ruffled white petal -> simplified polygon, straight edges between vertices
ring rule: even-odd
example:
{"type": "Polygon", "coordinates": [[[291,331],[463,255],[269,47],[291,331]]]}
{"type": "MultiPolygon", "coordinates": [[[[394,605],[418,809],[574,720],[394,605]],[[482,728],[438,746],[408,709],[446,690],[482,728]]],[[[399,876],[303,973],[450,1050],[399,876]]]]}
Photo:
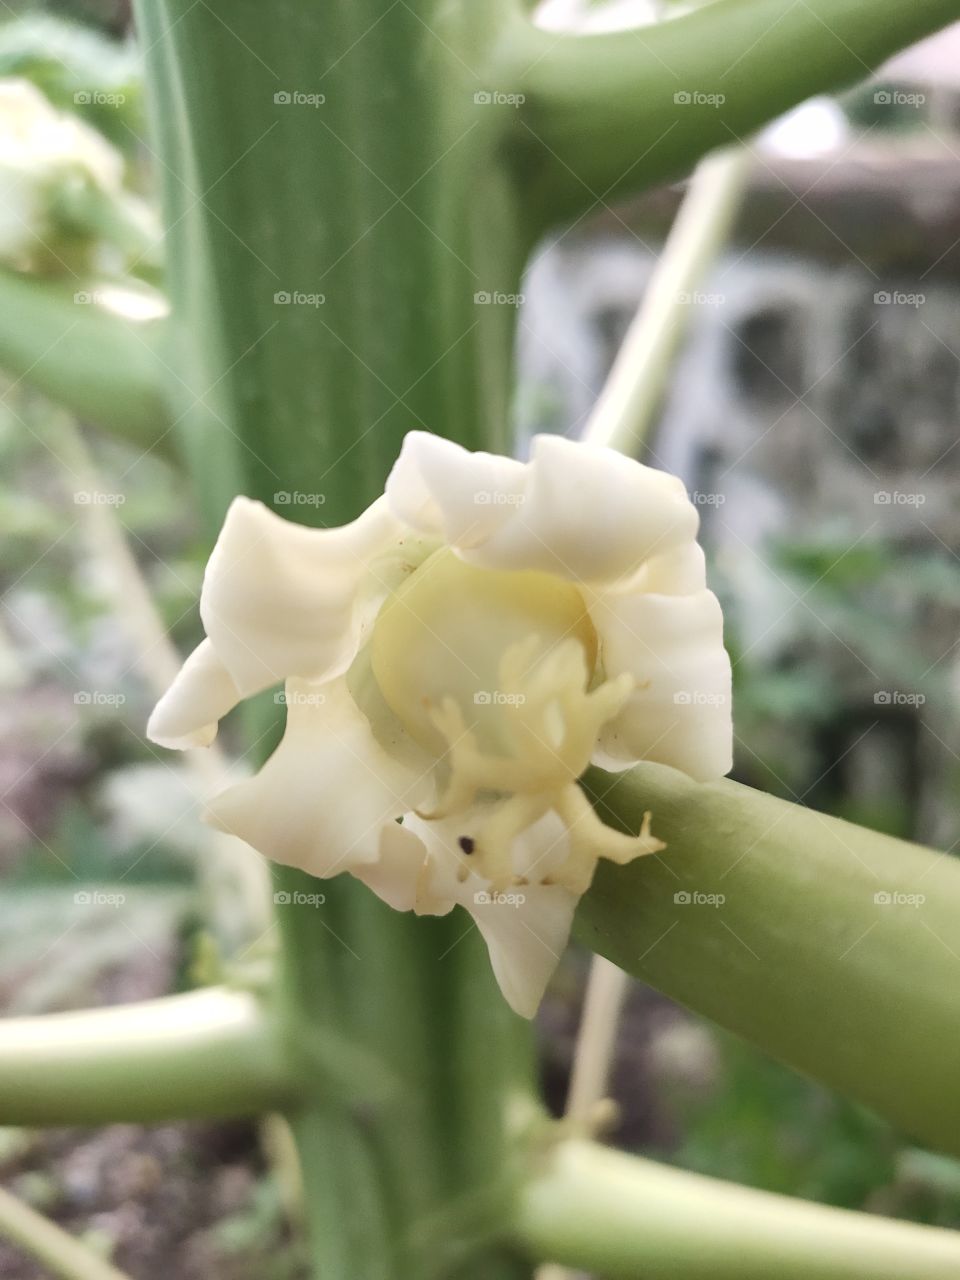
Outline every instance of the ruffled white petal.
{"type": "MultiPolygon", "coordinates": [[[[381,829],[379,859],[375,862],[353,868],[352,874],[396,911],[415,910],[427,856],[426,849],[421,839],[406,825],[391,821],[381,829]]],[[[455,904],[451,899],[441,911],[420,913],[446,914],[455,904]]]]}
{"type": "Polygon", "coordinates": [[[186,660],[170,687],[153,710],[147,725],[147,736],[158,745],[172,749],[207,746],[216,738],[219,720],[241,700],[241,694],[208,639],[201,642],[186,660]]]}
{"type": "Polygon", "coordinates": [[[555,813],[547,813],[513,842],[513,865],[518,875],[529,877],[531,882],[500,894],[492,893],[488,882],[469,870],[469,857],[460,852],[458,840],[478,828],[485,815],[481,807],[455,820],[427,822],[409,814],[404,820],[404,827],[421,838],[429,860],[419,877],[416,910],[421,914],[444,914],[455,903],[465,907],[473,917],[487,945],[494,974],[506,1000],[517,1013],[530,1019],[536,1012],[548,982],[567,943],[578,897],[567,889],[536,882],[566,857],[567,841],[565,825],[555,813]]]}
{"type": "Polygon", "coordinates": [[[608,679],[627,671],[636,679],[636,687],[622,711],[601,730],[595,762],[605,767],[621,768],[639,759],[653,760],[680,769],[698,781],[722,777],[732,766],[731,667],[723,645],[721,609],[712,591],[702,590],[690,595],[667,595],[632,592],[599,594],[589,610],[601,641],[601,660],[608,679]]]}
{"type": "Polygon", "coordinates": [[[396,517],[419,532],[440,537],[447,544],[461,549],[476,546],[510,518],[522,498],[528,468],[514,459],[482,452],[470,452],[454,442],[424,432],[414,431],[407,434],[386,485],[386,497],[396,517]]]}
{"type": "Polygon", "coordinates": [[[510,570],[539,570],[584,583],[613,582],[629,576],[648,558],[668,553],[694,539],[699,519],[679,480],[612,451],[545,434],[534,438],[531,460],[525,467],[511,460],[465,450],[442,439],[421,433],[410,433],[388,483],[387,497],[396,516],[422,530],[440,535],[466,560],[481,567],[510,570]]]}
{"type": "Polygon", "coordinates": [[[337,529],[312,529],[283,519],[256,501],[238,497],[232,504],[206,569],[201,597],[201,614],[208,637],[244,697],[292,676],[326,680],[342,673],[353,659],[367,614],[380,602],[365,580],[372,561],[394,543],[402,531],[381,498],[355,521],[337,529]]]}
{"type": "Polygon", "coordinates": [[[270,859],[325,878],[377,860],[380,850],[381,829],[406,811],[423,803],[428,793],[428,782],[384,751],[347,690],[344,679],[323,684],[293,679],[287,683],[287,722],[284,737],[276,750],[256,776],[225,791],[210,803],[206,817],[213,826],[241,838],[270,859]]]}

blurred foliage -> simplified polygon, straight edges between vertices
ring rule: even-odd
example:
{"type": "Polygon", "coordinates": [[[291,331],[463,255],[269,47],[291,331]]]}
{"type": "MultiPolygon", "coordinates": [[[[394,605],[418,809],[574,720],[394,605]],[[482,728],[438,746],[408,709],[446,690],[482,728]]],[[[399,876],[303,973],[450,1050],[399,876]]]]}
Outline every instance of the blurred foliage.
{"type": "Polygon", "coordinates": [[[683,1137],[670,1158],[681,1167],[764,1189],[849,1208],[865,1210],[960,1229],[960,1161],[913,1150],[874,1114],[831,1093],[726,1034],[707,1028],[719,1060],[714,1080],[708,1091],[675,1090],[668,1101],[683,1137]]]}
{"type": "Polygon", "coordinates": [[[30,14],[0,26],[0,77],[22,77],[33,82],[57,108],[73,112],[106,136],[130,158],[134,155],[145,128],[141,58],[131,40],[117,40],[90,28],[50,15],[30,14]]]}

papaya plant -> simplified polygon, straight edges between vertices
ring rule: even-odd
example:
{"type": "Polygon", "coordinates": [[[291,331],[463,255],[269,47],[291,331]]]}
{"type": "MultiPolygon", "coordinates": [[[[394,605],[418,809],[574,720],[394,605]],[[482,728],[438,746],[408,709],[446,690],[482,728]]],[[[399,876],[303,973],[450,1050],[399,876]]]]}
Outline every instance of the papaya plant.
{"type": "MultiPolygon", "coordinates": [[[[212,551],[200,604],[205,636],[158,705],[148,731],[161,747],[208,748],[224,715],[241,717],[246,760],[261,771],[210,796],[210,819],[272,859],[275,951],[270,971],[138,1005],[6,1021],[0,1043],[0,1118],[4,1124],[68,1125],[283,1113],[297,1146],[312,1271],[324,1280],[523,1277],[545,1261],[609,1276],[944,1280],[960,1272],[956,1233],[803,1203],[663,1167],[601,1146],[583,1125],[550,1121],[536,1090],[530,1018],[571,928],[583,945],[806,1074],[871,1107],[921,1144],[960,1155],[960,989],[957,948],[960,867],[948,856],[837,820],[723,779],[731,764],[729,666],[683,486],[633,458],[677,335],[676,290],[701,267],[732,211],[751,132],[807,97],[853,84],[897,50],[960,17],[958,0],[714,0],[630,31],[584,35],[543,30],[520,0],[276,0],[138,0],[153,157],[163,185],[164,299],[134,315],[97,303],[76,311],[76,282],[34,277],[13,257],[1,276],[0,363],[101,428],[181,460],[212,551]],[[731,146],[701,166],[663,257],[660,300],[615,375],[586,440],[537,439],[528,462],[512,457],[513,344],[523,269],[540,239],[731,146]],[[723,928],[696,907],[720,899],[723,928]]],[[[107,1275],[64,1240],[0,1200],[0,1224],[62,1275],[107,1275]]],[[[72,243],[118,230],[98,201],[95,226],[70,209],[72,243]]],[[[129,274],[155,250],[147,239],[132,245],[127,219],[122,242],[129,274]]]]}

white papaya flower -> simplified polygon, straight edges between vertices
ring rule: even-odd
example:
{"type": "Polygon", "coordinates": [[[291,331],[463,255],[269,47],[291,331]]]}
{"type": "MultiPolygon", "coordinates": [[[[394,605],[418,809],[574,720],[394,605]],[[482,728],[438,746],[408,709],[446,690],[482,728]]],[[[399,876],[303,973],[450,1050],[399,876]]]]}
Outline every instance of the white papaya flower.
{"type": "Polygon", "coordinates": [[[641,760],[659,761],[704,781],[724,775],[731,763],[730,663],[723,647],[721,609],[706,585],[695,510],[678,480],[614,452],[553,436],[536,437],[529,463],[473,452],[424,432],[409,433],[382,496],[359,519],[340,529],[312,529],[293,524],[245,497],[234,500],[206,570],[200,604],[206,635],[152,714],[147,732],[160,745],[181,748],[211,743],[219,721],[238,701],[284,680],[288,719],[283,740],[259,773],[212,800],[208,818],[270,858],[323,877],[350,872],[396,909],[443,915],[458,904],[469,910],[486,940],[499,984],[514,1010],[532,1017],[568,937],[574,910],[601,856],[621,864],[664,847],[651,833],[649,818],[632,837],[602,824],[577,782],[591,762],[621,770],[641,760]]]}

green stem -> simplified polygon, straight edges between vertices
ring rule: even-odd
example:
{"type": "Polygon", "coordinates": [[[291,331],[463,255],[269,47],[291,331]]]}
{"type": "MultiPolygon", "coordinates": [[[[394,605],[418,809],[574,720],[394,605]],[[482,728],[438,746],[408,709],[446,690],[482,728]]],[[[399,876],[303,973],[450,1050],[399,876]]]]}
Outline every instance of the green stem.
{"type": "Polygon", "coordinates": [[[596,770],[587,780],[600,813],[617,824],[636,831],[644,810],[652,810],[652,831],[668,845],[665,853],[619,868],[603,864],[577,915],[580,941],[680,1002],[740,1034],[783,1061],[877,1110],[902,1130],[931,1145],[960,1155],[960,959],[956,923],[960,915],[960,865],[955,858],[881,835],[729,782],[698,784],[663,766],[645,765],[615,779],[596,770]]]}
{"type": "Polygon", "coordinates": [[[605,445],[632,455],[648,437],[683,333],[695,310],[696,291],[726,241],[741,201],[749,165],[748,151],[734,147],[706,158],[697,168],[634,319],[629,328],[583,435],[589,443],[605,445]]]}
{"type": "Polygon", "coordinates": [[[813,1280],[952,1280],[960,1271],[960,1233],[812,1204],[669,1168],[578,1140],[567,1140],[551,1151],[526,1187],[521,1204],[518,1233],[533,1254],[613,1278],[655,1280],[769,1280],[773,1276],[813,1280]]]}
{"type": "Polygon", "coordinates": [[[279,1108],[296,1095],[303,1083],[294,1077],[288,1057],[282,1051],[279,1029],[253,994],[222,988],[210,989],[117,1007],[4,1020],[0,1048],[0,1120],[3,1124],[48,1126],[126,1122],[152,1123],[189,1117],[246,1115],[279,1108]]]}
{"type": "Polygon", "coordinates": [[[0,1187],[0,1236],[15,1244],[52,1274],[64,1280],[131,1280],[126,1275],[101,1258],[88,1247],[0,1187]]]}
{"type": "Polygon", "coordinates": [[[834,91],[862,78],[895,51],[960,17],[958,0],[809,0],[791,5],[783,0],[716,0],[680,17],[649,27],[608,34],[562,36],[533,30],[509,52],[502,78],[504,85],[525,94],[518,133],[523,179],[536,225],[542,228],[680,173],[709,150],[744,138],[765,122],[814,94],[834,91]],[[675,101],[676,94],[690,94],[690,101],[675,101]]]}
{"type": "Polygon", "coordinates": [[[92,300],[98,286],[83,281],[72,287],[46,283],[0,270],[0,367],[17,380],[28,383],[86,420],[148,450],[169,454],[173,441],[167,434],[172,420],[166,406],[158,344],[166,327],[164,320],[132,321],[109,311],[92,300]]]}
{"type": "MultiPolygon", "coordinates": [[[[520,20],[507,0],[481,6],[434,0],[385,7],[379,0],[306,8],[297,0],[266,6],[258,0],[159,0],[139,8],[164,175],[178,382],[172,389],[188,458],[211,536],[237,491],[272,504],[278,490],[319,495],[323,500],[295,507],[298,518],[332,526],[349,520],[379,494],[406,430],[426,426],[475,447],[507,448],[514,307],[475,304],[478,291],[517,294],[523,259],[520,201],[498,154],[512,110],[475,104],[474,93],[491,87],[492,52],[507,27],[520,20]]],[[[317,888],[298,872],[278,869],[274,884],[291,896],[277,911],[281,956],[279,1007],[289,1053],[309,1064],[321,1035],[387,1066],[399,1082],[398,1096],[307,1094],[290,1115],[303,1167],[312,1261],[324,1280],[391,1280],[426,1273],[428,1225],[472,1196],[484,1201],[503,1175],[510,1096],[531,1091],[532,1035],[499,998],[481,940],[463,913],[430,922],[393,912],[348,876],[326,883],[323,912],[296,903],[295,892],[317,888]]],[[[463,1277],[503,1277],[514,1269],[490,1244],[503,1215],[485,1223],[463,1277]]],[[[264,756],[276,740],[270,697],[251,709],[251,736],[264,756]]]]}

